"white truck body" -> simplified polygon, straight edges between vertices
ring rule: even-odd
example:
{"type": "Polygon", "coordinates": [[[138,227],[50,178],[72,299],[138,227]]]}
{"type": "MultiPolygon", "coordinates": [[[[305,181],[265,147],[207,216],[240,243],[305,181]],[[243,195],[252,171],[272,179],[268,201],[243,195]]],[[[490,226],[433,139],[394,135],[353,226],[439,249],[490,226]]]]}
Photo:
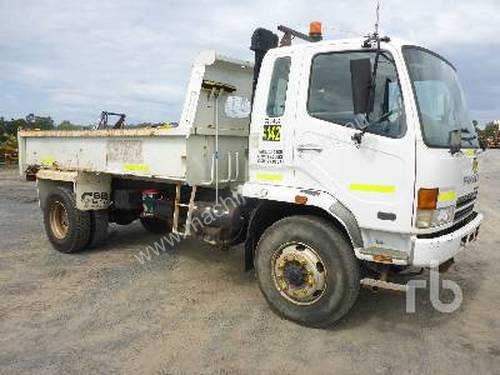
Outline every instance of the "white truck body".
{"type": "MultiPolygon", "coordinates": [[[[67,131],[19,131],[20,172],[36,171],[42,198],[49,195],[52,183],[59,181],[73,182],[78,210],[104,210],[113,208],[113,180],[140,181],[176,187],[172,230],[178,233],[179,208],[188,209],[184,234],[188,235],[195,207],[212,210],[206,203],[196,204],[196,188],[215,189],[217,202],[219,188],[243,196],[248,202],[249,212],[238,217],[242,231],[246,231],[246,261],[252,264],[254,251],[264,231],[280,219],[294,214],[309,215],[328,220],[345,234],[357,259],[379,265],[429,267],[445,263],[476,239],[483,216],[474,210],[479,184],[478,172],[479,146],[471,134],[470,124],[463,124],[464,102],[452,65],[432,52],[399,40],[384,40],[378,51],[360,38],[312,43],[269,49],[257,70],[258,82],[253,92],[254,64],[208,52],[203,52],[194,63],[179,126],[174,128],[67,131]],[[379,110],[380,119],[363,128],[359,126],[354,94],[355,82],[344,78],[349,74],[354,77],[355,62],[363,59],[378,66],[383,82],[373,86],[374,111],[379,110]],[[192,188],[189,203],[181,204],[182,186],[192,188]],[[458,131],[460,149],[451,149],[452,139],[458,131]]],[[[300,258],[303,245],[299,244],[283,262],[284,267],[300,258]]],[[[318,286],[327,284],[321,271],[315,271],[318,286]]],[[[307,250],[307,259],[321,259],[314,250],[307,250]]],[[[300,289],[310,302],[312,294],[307,289],[300,289]]],[[[281,292],[286,299],[293,300],[294,296],[281,292]]],[[[302,320],[285,312],[293,320],[302,320]]],[[[368,112],[363,121],[370,122],[368,112]]]]}
{"type": "MultiPolygon", "coordinates": [[[[368,133],[359,148],[350,140],[356,129],[332,125],[309,115],[306,108],[311,60],[316,54],[360,50],[362,39],[323,42],[280,48],[269,51],[264,60],[256,93],[251,124],[247,107],[251,97],[252,63],[224,57],[210,51],[202,53],[194,63],[180,122],[178,128],[66,131],[20,131],[20,169],[23,174],[29,165],[39,165],[45,168],[107,174],[135,178],[144,178],[186,183],[192,186],[215,186],[213,155],[215,144],[215,98],[201,88],[203,79],[227,83],[237,88],[234,94],[221,95],[218,106],[219,136],[219,183],[239,190],[245,197],[294,203],[296,196],[308,192],[308,203],[334,215],[329,209],[338,202],[352,213],[360,229],[361,239],[354,243],[357,256],[361,259],[374,261],[374,253],[393,254],[394,264],[430,265],[431,260],[442,264],[462,248],[461,241],[476,230],[482,219],[482,215],[458,231],[432,239],[417,239],[417,235],[436,232],[436,228],[418,230],[415,226],[416,191],[421,187],[439,187],[441,194],[440,205],[454,205],[458,198],[473,193],[478,186],[478,178],[469,184],[464,184],[464,177],[477,175],[472,170],[479,150],[465,150],[452,156],[447,149],[433,149],[426,147],[422,137],[417,107],[401,49],[409,43],[394,40],[383,46],[394,57],[399,77],[406,115],[406,132],[402,138],[390,138],[368,133]],[[265,115],[274,60],[285,55],[292,58],[286,109],[283,116],[271,118],[265,115]],[[281,136],[279,141],[263,141],[264,124],[280,124],[281,136]],[[379,213],[388,213],[396,220],[380,219],[379,213]]],[[[450,222],[438,230],[451,227],[456,223],[450,222]]]]}

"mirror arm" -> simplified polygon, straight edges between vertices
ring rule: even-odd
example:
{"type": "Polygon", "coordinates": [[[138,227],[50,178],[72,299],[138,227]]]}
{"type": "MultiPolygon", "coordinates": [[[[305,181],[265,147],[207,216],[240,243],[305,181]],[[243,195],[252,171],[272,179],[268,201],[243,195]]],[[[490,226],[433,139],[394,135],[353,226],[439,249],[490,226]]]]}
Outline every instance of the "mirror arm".
{"type": "Polygon", "coordinates": [[[375,35],[377,45],[377,49],[375,59],[374,67],[371,78],[370,85],[368,101],[368,106],[367,110],[365,114],[365,118],[367,123],[367,126],[357,133],[352,136],[351,138],[355,145],[359,148],[362,142],[363,137],[367,131],[370,125],[370,111],[374,105],[374,101],[376,86],[376,81],[378,70],[379,61],[382,54],[381,47],[381,38],[377,35],[375,35]]]}
{"type": "Polygon", "coordinates": [[[461,151],[462,147],[462,134],[461,136],[462,130],[460,129],[455,129],[451,131],[450,130],[449,139],[450,146],[449,151],[451,155],[455,155],[457,153],[461,151]],[[456,135],[456,139],[460,140],[459,144],[454,144],[453,141],[454,140],[453,136],[456,135]]]}
{"type": "Polygon", "coordinates": [[[351,139],[354,143],[357,148],[360,148],[362,141],[362,139],[365,133],[366,128],[359,132],[355,133],[351,138],[351,139]]]}
{"type": "Polygon", "coordinates": [[[370,123],[370,114],[369,112],[372,108],[374,104],[374,100],[376,87],[376,80],[378,71],[378,67],[381,53],[381,41],[379,37],[377,35],[377,49],[375,58],[374,67],[372,74],[370,85],[370,89],[369,93],[367,113],[365,115],[366,118],[368,123],[370,123]]]}
{"type": "MultiPolygon", "coordinates": [[[[369,80],[370,84],[368,94],[367,102],[364,107],[365,109],[364,117],[367,124],[360,132],[358,132],[351,137],[352,140],[359,149],[364,135],[367,131],[371,124],[370,115],[374,108],[374,104],[376,92],[376,81],[379,67],[380,57],[386,55],[381,49],[381,43],[391,42],[389,37],[380,37],[377,31],[373,34],[368,35],[362,46],[364,48],[373,48],[374,43],[376,46],[376,52],[374,66],[369,80]]],[[[388,60],[394,63],[394,60],[387,57],[388,60]]]]}

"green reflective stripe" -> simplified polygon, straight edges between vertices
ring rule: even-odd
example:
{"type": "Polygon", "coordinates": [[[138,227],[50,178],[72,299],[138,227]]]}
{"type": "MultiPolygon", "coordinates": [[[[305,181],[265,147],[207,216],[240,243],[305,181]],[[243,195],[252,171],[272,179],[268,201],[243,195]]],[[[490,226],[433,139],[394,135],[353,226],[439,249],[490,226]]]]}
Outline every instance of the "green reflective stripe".
{"type": "Polygon", "coordinates": [[[452,191],[447,191],[449,192],[443,192],[439,194],[438,199],[440,202],[444,202],[454,200],[458,197],[457,196],[456,192],[452,191]]]}
{"type": "Polygon", "coordinates": [[[369,192],[391,194],[396,192],[396,187],[394,186],[386,185],[382,185],[360,184],[351,184],[350,186],[350,190],[353,191],[369,192]]]}

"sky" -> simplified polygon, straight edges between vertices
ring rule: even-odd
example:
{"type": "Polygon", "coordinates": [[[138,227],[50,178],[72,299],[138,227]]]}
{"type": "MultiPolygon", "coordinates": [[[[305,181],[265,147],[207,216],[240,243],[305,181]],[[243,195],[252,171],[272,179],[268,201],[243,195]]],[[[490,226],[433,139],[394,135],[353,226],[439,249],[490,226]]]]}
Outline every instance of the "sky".
{"type": "MultiPolygon", "coordinates": [[[[277,25],[283,24],[305,32],[310,21],[323,21],[326,39],[358,37],[372,31],[375,19],[376,0],[317,0],[313,1],[255,0],[249,1],[227,0],[196,1],[142,0],[0,0],[0,116],[7,118],[24,118],[29,112],[41,116],[52,116],[57,123],[66,120],[80,124],[94,124],[102,110],[127,113],[128,123],[178,121],[193,59],[201,50],[214,49],[223,54],[247,60],[254,59],[249,47],[252,32],[257,26],[276,30],[277,25]]],[[[381,0],[381,32],[386,35],[406,39],[434,50],[453,62],[458,69],[471,111],[471,117],[482,123],[500,118],[500,2],[496,0],[423,0],[417,1],[381,0]]]]}

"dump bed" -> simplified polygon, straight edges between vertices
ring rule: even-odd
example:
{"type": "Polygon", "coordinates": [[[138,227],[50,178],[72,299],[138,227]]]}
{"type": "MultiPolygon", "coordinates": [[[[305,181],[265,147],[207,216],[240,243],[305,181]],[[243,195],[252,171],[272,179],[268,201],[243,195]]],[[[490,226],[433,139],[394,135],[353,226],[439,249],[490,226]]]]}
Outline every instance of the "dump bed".
{"type": "Polygon", "coordinates": [[[221,56],[211,50],[200,54],[193,65],[179,126],[174,128],[168,127],[90,130],[19,131],[19,162],[21,174],[31,167],[40,168],[93,172],[124,176],[159,179],[184,182],[190,185],[215,185],[218,164],[218,182],[223,185],[245,181],[247,172],[248,139],[252,88],[253,67],[251,63],[221,56]]]}

